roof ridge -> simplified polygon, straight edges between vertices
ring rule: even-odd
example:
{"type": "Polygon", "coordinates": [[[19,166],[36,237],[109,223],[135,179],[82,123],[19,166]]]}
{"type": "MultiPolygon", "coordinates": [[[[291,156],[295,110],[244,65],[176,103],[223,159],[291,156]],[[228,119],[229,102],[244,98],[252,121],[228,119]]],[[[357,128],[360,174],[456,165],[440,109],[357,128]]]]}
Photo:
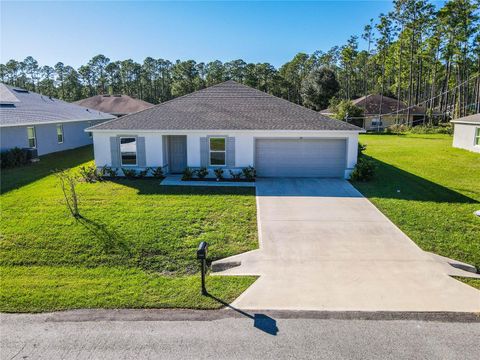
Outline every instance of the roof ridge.
{"type": "MultiPolygon", "coordinates": [[[[193,91],[193,92],[176,97],[155,105],[146,109],[144,109],[122,116],[122,119],[127,119],[132,116],[147,110],[150,110],[158,108],[162,105],[170,103],[170,102],[192,96],[199,93],[212,88],[230,81],[235,83],[241,85],[246,86],[244,85],[239,83],[231,79],[226,81],[219,83],[197,90],[193,91]]],[[[104,123],[108,123],[117,119],[113,119],[106,122],[104,123]]],[[[251,89],[254,89],[247,86],[245,87],[247,87],[251,89]]]]}

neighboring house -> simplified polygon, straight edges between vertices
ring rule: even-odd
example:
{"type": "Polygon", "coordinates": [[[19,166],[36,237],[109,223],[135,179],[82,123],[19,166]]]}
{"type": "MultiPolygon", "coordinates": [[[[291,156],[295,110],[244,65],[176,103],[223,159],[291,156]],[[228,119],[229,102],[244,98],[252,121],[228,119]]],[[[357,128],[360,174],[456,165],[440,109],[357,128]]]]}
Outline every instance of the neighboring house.
{"type": "Polygon", "coordinates": [[[114,118],[112,115],[89,109],[36,93],[0,83],[0,146],[2,152],[15,147],[24,148],[36,148],[39,156],[41,155],[87,145],[92,143],[92,135],[83,131],[87,128],[100,122],[114,118]]]}
{"type": "Polygon", "coordinates": [[[479,113],[450,121],[454,124],[454,130],[453,147],[460,148],[475,152],[480,152],[480,113],[479,113]]]}
{"type": "Polygon", "coordinates": [[[229,169],[237,170],[249,166],[254,166],[259,177],[348,177],[356,164],[357,156],[358,134],[362,129],[342,121],[331,119],[309,109],[232,81],[226,82],[165,102],[146,110],[97,125],[86,130],[93,132],[95,161],[97,166],[126,167],[137,169],[148,167],[163,167],[166,173],[182,173],[186,167],[194,168],[207,167],[212,175],[214,169],[223,167],[227,178],[229,169]]]}
{"type": "MultiPolygon", "coordinates": [[[[354,105],[364,110],[364,119],[352,119],[352,122],[368,130],[380,130],[395,124],[399,124],[416,125],[427,121],[426,116],[426,108],[419,106],[415,106],[410,109],[410,115],[408,116],[407,106],[404,102],[400,102],[393,98],[376,94],[361,97],[351,101],[354,105]]],[[[333,109],[326,109],[319,112],[327,116],[334,116],[333,109]]]]}
{"type": "Polygon", "coordinates": [[[97,95],[82,100],[76,101],[75,104],[97,110],[105,113],[109,113],[118,117],[133,113],[150,108],[155,105],[139,99],[136,99],[126,95],[97,95]]]}

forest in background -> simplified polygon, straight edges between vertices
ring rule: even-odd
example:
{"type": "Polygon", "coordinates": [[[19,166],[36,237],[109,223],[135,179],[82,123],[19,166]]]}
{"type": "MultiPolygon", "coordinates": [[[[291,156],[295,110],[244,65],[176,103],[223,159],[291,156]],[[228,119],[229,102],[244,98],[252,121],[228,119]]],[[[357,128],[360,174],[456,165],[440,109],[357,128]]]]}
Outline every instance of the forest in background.
{"type": "Polygon", "coordinates": [[[369,94],[381,94],[398,99],[411,106],[419,104],[426,107],[430,113],[434,110],[443,114],[444,120],[480,112],[480,0],[450,0],[438,9],[428,0],[393,0],[392,11],[368,22],[361,34],[352,35],[345,44],[333,47],[327,51],[319,50],[311,54],[299,53],[277,69],[270,63],[248,63],[240,59],[222,63],[218,60],[206,63],[189,60],[172,61],[147,57],[141,64],[131,60],[113,61],[101,54],[94,57],[86,64],[76,69],[61,62],[52,66],[39,64],[31,55],[22,61],[10,60],[0,66],[0,78],[1,82],[65,100],[69,102],[99,94],[125,94],[156,104],[230,79],[317,110],[325,108],[332,102],[354,99],[369,94]]]}

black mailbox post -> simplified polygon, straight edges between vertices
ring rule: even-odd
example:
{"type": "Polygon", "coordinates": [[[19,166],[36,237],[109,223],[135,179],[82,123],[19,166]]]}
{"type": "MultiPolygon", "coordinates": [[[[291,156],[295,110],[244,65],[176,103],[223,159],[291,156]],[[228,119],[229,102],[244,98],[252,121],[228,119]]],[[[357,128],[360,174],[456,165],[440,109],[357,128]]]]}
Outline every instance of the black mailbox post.
{"type": "Polygon", "coordinates": [[[208,295],[205,285],[206,259],[207,257],[208,247],[208,243],[204,242],[201,242],[197,250],[197,259],[200,260],[201,264],[201,291],[202,295],[208,295]]]}

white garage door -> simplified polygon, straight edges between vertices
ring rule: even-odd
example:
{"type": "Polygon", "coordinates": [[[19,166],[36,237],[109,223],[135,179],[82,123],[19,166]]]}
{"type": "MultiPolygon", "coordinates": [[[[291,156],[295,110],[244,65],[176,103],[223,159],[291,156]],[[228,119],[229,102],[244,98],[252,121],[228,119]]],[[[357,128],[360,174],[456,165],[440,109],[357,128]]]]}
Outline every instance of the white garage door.
{"type": "Polygon", "coordinates": [[[257,176],[262,177],[344,177],[344,172],[346,165],[346,139],[257,139],[255,143],[255,167],[257,171],[257,176]]]}

